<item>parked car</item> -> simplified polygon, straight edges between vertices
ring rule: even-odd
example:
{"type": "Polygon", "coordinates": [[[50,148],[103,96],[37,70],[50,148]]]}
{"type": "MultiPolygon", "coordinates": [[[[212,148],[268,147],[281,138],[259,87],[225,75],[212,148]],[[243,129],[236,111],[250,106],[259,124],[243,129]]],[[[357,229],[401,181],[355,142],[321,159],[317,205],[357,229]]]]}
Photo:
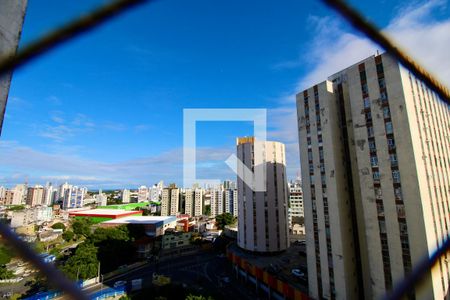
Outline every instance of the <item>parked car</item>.
{"type": "Polygon", "coordinates": [[[114,284],[114,288],[120,287],[126,285],[127,282],[125,281],[116,281],[114,284]]]}
{"type": "Polygon", "coordinates": [[[297,277],[303,277],[306,275],[299,269],[292,269],[291,272],[291,274],[297,277]]]}

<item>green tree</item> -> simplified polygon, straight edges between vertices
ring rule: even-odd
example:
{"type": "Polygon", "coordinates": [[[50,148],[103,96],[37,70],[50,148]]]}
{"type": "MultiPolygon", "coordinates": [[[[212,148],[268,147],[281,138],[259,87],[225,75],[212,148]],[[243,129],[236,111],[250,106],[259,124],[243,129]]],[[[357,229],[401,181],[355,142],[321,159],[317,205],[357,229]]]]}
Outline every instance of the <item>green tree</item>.
{"type": "Polygon", "coordinates": [[[78,235],[82,235],[86,237],[88,237],[91,233],[91,229],[92,221],[88,218],[79,218],[81,219],[76,219],[72,224],[72,228],[74,233],[78,235]]]}
{"type": "Polygon", "coordinates": [[[7,270],[6,266],[2,265],[1,267],[0,265],[0,280],[14,278],[14,275],[12,271],[8,270],[7,270]]]}
{"type": "Polygon", "coordinates": [[[67,230],[69,231],[65,231],[62,235],[62,238],[67,242],[71,241],[72,239],[73,241],[74,235],[75,235],[73,231],[67,230]]]}
{"type": "Polygon", "coordinates": [[[216,223],[218,228],[221,229],[225,229],[223,228],[227,225],[233,224],[235,222],[235,218],[232,214],[228,213],[223,213],[225,214],[217,215],[216,218],[216,223]]]}
{"type": "Polygon", "coordinates": [[[10,249],[4,246],[0,246],[0,265],[4,265],[8,263],[9,263],[13,255],[10,249]]]}
{"type": "Polygon", "coordinates": [[[63,229],[61,230],[65,231],[66,227],[63,223],[59,222],[54,224],[51,226],[53,229],[63,229]]]}
{"type": "Polygon", "coordinates": [[[76,250],[74,255],[71,256],[64,265],[62,269],[65,274],[72,279],[88,279],[97,276],[99,262],[97,258],[97,254],[98,250],[96,246],[88,242],[84,242],[79,245],[76,250]]]}
{"type": "Polygon", "coordinates": [[[208,216],[211,215],[211,205],[205,205],[204,214],[208,216]]]}

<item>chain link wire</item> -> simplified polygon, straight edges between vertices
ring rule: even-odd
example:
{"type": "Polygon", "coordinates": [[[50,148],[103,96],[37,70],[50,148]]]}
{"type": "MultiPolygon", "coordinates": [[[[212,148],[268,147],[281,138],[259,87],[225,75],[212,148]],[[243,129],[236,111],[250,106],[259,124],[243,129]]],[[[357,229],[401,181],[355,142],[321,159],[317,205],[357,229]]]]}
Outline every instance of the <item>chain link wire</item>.
{"type": "MultiPolygon", "coordinates": [[[[55,30],[37,41],[26,46],[16,54],[12,53],[0,58],[0,76],[17,69],[44,54],[76,37],[86,33],[137,5],[152,1],[153,0],[119,0],[106,5],[55,30]]],[[[450,93],[447,87],[434,77],[423,67],[410,58],[401,48],[379,31],[380,30],[344,1],[340,0],[321,0],[327,5],[336,11],[356,29],[360,31],[383,48],[406,68],[438,95],[443,101],[450,105],[450,93]]],[[[0,234],[21,257],[31,263],[56,287],[65,293],[70,298],[80,300],[88,299],[87,295],[71,281],[64,276],[61,271],[52,265],[46,263],[23,241],[5,224],[0,223],[0,234]]],[[[430,270],[442,255],[450,250],[450,239],[447,239],[431,256],[426,255],[403,281],[394,286],[393,290],[386,295],[385,299],[393,300],[402,298],[418,284],[423,276],[430,270]]]]}

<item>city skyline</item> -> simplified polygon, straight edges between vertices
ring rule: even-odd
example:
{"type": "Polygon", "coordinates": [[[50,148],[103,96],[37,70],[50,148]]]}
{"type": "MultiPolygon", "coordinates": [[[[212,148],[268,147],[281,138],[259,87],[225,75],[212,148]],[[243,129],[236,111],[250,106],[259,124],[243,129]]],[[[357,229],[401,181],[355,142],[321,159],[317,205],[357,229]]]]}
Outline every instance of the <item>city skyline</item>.
{"type": "MultiPolygon", "coordinates": [[[[165,15],[181,3],[148,5],[141,11],[132,12],[82,38],[64,46],[14,74],[0,144],[0,185],[12,185],[26,181],[32,183],[49,181],[56,182],[70,181],[75,184],[97,188],[129,187],[161,180],[181,184],[181,154],[182,109],[189,107],[243,107],[247,108],[264,107],[268,109],[268,139],[286,143],[287,178],[296,178],[299,167],[294,96],[295,92],[353,62],[375,53],[378,48],[349,29],[345,24],[332,19],[328,10],[318,4],[312,4],[316,15],[305,12],[294,17],[301,9],[293,9],[298,4],[292,3],[293,7],[275,8],[265,2],[260,6],[263,16],[255,17],[245,8],[239,16],[230,7],[222,10],[201,4],[195,8],[211,12],[211,16],[232,17],[235,22],[227,27],[220,22],[209,29],[200,30],[210,19],[205,17],[184,31],[178,29],[181,22],[193,19],[202,13],[179,6],[170,16],[176,20],[182,10],[187,16],[169,26],[169,33],[141,28],[134,34],[135,28],[125,29],[124,23],[137,24],[155,9],[155,15],[165,15]],[[247,40],[239,50],[230,49],[228,43],[247,40]],[[273,21],[267,24],[264,12],[276,12],[273,21]],[[125,54],[130,59],[120,63],[115,57],[125,54]],[[264,47],[269,41],[284,47],[264,47]],[[337,49],[334,53],[325,52],[326,48],[337,49]],[[322,55],[324,60],[317,64],[315,60],[322,55]],[[187,44],[191,38],[199,44],[187,44]],[[172,77],[175,70],[181,73],[172,77]],[[132,74],[129,79],[122,77],[132,74]]],[[[439,40],[438,32],[449,26],[447,1],[433,1],[410,6],[405,0],[393,3],[375,4],[360,4],[362,9],[375,19],[376,23],[404,44],[407,49],[447,83],[450,68],[445,64],[447,39],[439,40]],[[423,46],[430,43],[444,45],[431,49],[423,46]],[[380,5],[393,14],[389,15],[381,13],[380,5]]],[[[251,124],[227,124],[202,124],[198,130],[199,174],[224,179],[236,178],[223,161],[235,148],[234,141],[236,136],[251,135],[251,124]]],[[[91,3],[83,7],[72,4],[49,5],[50,12],[30,1],[22,35],[22,46],[54,26],[93,7],[91,3]],[[49,18],[52,9],[64,12],[49,18]]],[[[162,22],[161,17],[155,17],[155,22],[162,22]]]]}

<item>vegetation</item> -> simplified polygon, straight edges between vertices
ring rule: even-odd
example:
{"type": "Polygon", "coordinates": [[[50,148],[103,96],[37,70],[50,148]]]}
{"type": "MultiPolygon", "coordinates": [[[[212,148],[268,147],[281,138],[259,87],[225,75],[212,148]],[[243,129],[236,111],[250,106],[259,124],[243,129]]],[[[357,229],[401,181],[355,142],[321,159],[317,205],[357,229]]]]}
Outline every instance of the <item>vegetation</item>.
{"type": "Polygon", "coordinates": [[[18,211],[23,210],[25,209],[25,205],[12,205],[14,206],[10,206],[9,205],[8,210],[13,211],[18,211]]]}
{"type": "Polygon", "coordinates": [[[65,231],[62,235],[62,239],[63,237],[64,241],[69,242],[73,240],[75,235],[73,231],[69,230],[65,231]]]}
{"type": "Polygon", "coordinates": [[[10,262],[10,261],[13,256],[13,255],[10,249],[4,246],[0,246],[0,265],[4,265],[10,262]]]}
{"type": "Polygon", "coordinates": [[[6,266],[2,265],[1,267],[0,265],[0,280],[14,278],[14,275],[12,271],[8,270],[7,270],[6,266]]]}
{"type": "Polygon", "coordinates": [[[225,214],[217,215],[216,218],[216,224],[219,229],[224,229],[226,225],[230,225],[235,223],[236,219],[232,214],[228,213],[223,213],[225,214]]]}
{"type": "Polygon", "coordinates": [[[204,210],[205,210],[204,213],[205,215],[210,216],[211,214],[211,205],[205,205],[204,210]]]}
{"type": "Polygon", "coordinates": [[[72,226],[73,232],[79,236],[81,236],[88,237],[91,233],[91,227],[92,223],[90,219],[88,218],[79,218],[81,219],[76,219],[72,224],[72,226]]]}
{"type": "Polygon", "coordinates": [[[99,263],[97,256],[98,249],[92,243],[88,242],[84,242],[79,245],[76,250],[74,255],[71,256],[64,265],[62,269],[66,275],[75,280],[82,279],[87,279],[92,278],[96,276],[98,271],[99,263]]]}
{"type": "Polygon", "coordinates": [[[54,224],[51,226],[53,229],[63,229],[61,230],[65,231],[66,227],[63,223],[59,222],[54,224]]]}

